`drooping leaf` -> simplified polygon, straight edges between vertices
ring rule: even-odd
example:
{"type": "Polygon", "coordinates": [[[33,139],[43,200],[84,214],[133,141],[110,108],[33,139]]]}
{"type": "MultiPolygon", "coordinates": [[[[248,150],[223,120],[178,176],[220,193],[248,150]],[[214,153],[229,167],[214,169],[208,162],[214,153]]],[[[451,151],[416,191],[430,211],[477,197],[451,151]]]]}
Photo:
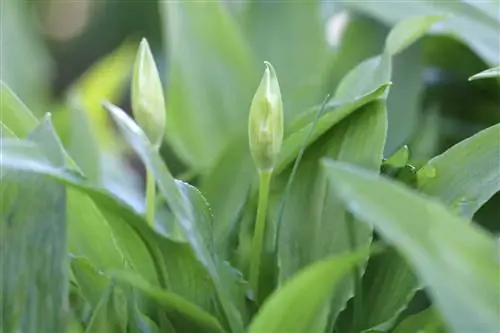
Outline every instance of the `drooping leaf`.
{"type": "Polygon", "coordinates": [[[235,135],[244,131],[246,124],[248,109],[254,89],[258,82],[259,73],[251,56],[250,50],[244,41],[237,25],[221,1],[207,1],[182,3],[168,1],[160,4],[164,19],[169,54],[169,64],[170,72],[168,92],[167,136],[180,157],[195,170],[203,170],[213,165],[215,160],[232,140],[235,135]]]}
{"type": "Polygon", "coordinates": [[[215,253],[210,252],[210,248],[203,236],[202,225],[196,216],[197,207],[193,207],[193,202],[188,199],[180,190],[171,174],[159,155],[140,128],[120,109],[112,105],[107,105],[107,108],[119,127],[124,137],[139,156],[146,166],[155,176],[159,191],[166,200],[178,222],[184,237],[191,246],[196,257],[203,265],[211,278],[229,324],[233,331],[238,332],[243,331],[243,326],[241,316],[236,307],[228,291],[228,287],[221,277],[220,270],[220,263],[215,253]]]}
{"type": "Polygon", "coordinates": [[[474,75],[469,78],[469,81],[488,78],[500,77],[500,67],[494,67],[481,72],[474,75]]]}
{"type": "Polygon", "coordinates": [[[331,257],[318,262],[305,268],[279,289],[274,292],[263,305],[251,323],[248,332],[253,333],[266,332],[270,333],[293,332],[323,332],[326,326],[328,313],[324,311],[324,307],[329,301],[331,294],[338,283],[354,266],[361,262],[368,252],[364,250],[358,252],[331,257]]]}
{"type": "Polygon", "coordinates": [[[400,185],[384,179],[376,174],[348,165],[325,160],[324,166],[330,177],[332,187],[351,212],[360,219],[371,224],[387,242],[395,246],[399,253],[405,257],[415,270],[418,276],[427,287],[433,300],[449,327],[458,332],[466,332],[495,331],[498,326],[498,314],[500,310],[500,292],[497,279],[500,267],[496,253],[496,242],[494,237],[475,225],[471,224],[447,210],[442,204],[413,192],[400,185]]]}

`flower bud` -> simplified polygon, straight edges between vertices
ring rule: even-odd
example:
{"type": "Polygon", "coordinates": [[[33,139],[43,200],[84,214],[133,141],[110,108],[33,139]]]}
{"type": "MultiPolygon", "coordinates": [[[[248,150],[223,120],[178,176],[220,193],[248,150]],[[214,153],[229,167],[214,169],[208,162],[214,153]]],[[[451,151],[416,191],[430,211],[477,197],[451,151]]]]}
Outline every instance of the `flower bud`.
{"type": "Polygon", "coordinates": [[[252,156],[255,164],[259,171],[272,171],[276,163],[281,148],[283,137],[283,104],[281,98],[280,88],[274,68],[270,63],[265,62],[266,68],[259,86],[255,94],[251,104],[248,129],[249,133],[249,143],[252,156]]]}
{"type": "Polygon", "coordinates": [[[139,48],[135,62],[132,83],[132,110],[135,119],[153,145],[158,148],[161,144],[164,135],[166,123],[166,114],[162,83],[149,46],[146,39],[142,39],[139,48]]]}

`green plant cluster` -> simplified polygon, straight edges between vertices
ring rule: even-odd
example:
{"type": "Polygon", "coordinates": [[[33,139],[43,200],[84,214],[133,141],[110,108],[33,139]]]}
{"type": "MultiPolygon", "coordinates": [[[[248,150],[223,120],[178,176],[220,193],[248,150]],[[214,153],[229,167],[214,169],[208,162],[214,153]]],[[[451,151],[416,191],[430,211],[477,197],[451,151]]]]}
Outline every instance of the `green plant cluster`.
{"type": "MultiPolygon", "coordinates": [[[[391,85],[392,59],[447,16],[423,15],[401,20],[388,34],[383,53],[358,65],[342,79],[335,93],[320,105],[284,121],[278,71],[269,63],[252,102],[248,100],[249,136],[225,147],[221,139],[203,143],[203,133],[227,126],[231,120],[199,119],[192,128],[184,129],[179,109],[188,120],[192,111],[189,101],[174,91],[167,108],[157,68],[146,41],[141,42],[133,68],[132,91],[133,118],[114,104],[97,100],[93,85],[95,72],[90,72],[72,91],[69,103],[79,142],[65,137],[49,113],[39,120],[3,82],[1,86],[1,182],[0,255],[1,265],[0,308],[2,332],[98,332],[229,332],[234,333],[337,332],[346,333],[373,332],[497,332],[500,328],[500,255],[498,238],[471,221],[475,212],[500,189],[500,124],[490,126],[417,167],[408,164],[410,152],[406,146],[384,159],[388,128],[387,99],[391,85]],[[121,145],[141,160],[147,170],[146,193],[137,204],[116,194],[100,176],[104,145],[121,145]],[[182,157],[204,176],[197,188],[174,177],[158,151],[165,136],[170,138],[182,157]],[[406,311],[418,292],[425,290],[431,304],[415,313],[406,311]],[[116,133],[92,126],[109,120],[118,128],[116,133]],[[190,133],[199,131],[194,141],[190,133]]],[[[99,65],[118,74],[126,70],[115,61],[119,52],[99,65]]],[[[193,68],[180,68],[172,77],[193,80],[193,68]]],[[[499,77],[498,67],[476,75],[471,80],[499,77]]],[[[172,4],[170,22],[174,27],[181,16],[172,4]]],[[[210,93],[212,87],[201,87],[193,93],[210,93]]]]}

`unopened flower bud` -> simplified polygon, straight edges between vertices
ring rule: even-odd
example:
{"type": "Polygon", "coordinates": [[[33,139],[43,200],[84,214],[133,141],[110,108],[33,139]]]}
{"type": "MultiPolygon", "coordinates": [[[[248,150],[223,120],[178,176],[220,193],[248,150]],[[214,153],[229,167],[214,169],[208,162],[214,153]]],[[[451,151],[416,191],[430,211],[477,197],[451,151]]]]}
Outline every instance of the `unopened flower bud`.
{"type": "Polygon", "coordinates": [[[265,62],[266,68],[259,86],[255,94],[250,108],[249,125],[249,143],[252,156],[255,163],[259,171],[272,171],[276,163],[282,145],[283,135],[283,105],[278,80],[273,66],[269,63],[265,62]]]}
{"type": "Polygon", "coordinates": [[[132,110],[135,119],[153,145],[158,148],[161,144],[164,135],[166,124],[166,116],[165,103],[162,85],[157,68],[147,41],[143,39],[140,44],[135,63],[132,84],[132,110]]]}

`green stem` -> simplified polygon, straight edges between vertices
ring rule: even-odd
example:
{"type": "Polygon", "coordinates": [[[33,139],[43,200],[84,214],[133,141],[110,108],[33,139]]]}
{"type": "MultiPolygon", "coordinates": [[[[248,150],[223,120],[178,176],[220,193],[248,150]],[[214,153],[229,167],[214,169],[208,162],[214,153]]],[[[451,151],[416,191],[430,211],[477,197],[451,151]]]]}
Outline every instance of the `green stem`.
{"type": "Polygon", "coordinates": [[[250,266],[249,283],[250,287],[253,292],[255,297],[257,298],[260,266],[262,256],[266,226],[266,220],[268,200],[270,183],[272,174],[272,170],[270,171],[265,171],[259,172],[259,177],[260,181],[259,188],[259,197],[253,242],[252,243],[252,254],[250,266]]]}
{"type": "Polygon", "coordinates": [[[146,216],[147,220],[150,225],[154,225],[155,221],[155,215],[156,193],[156,186],[154,174],[148,169],[146,172],[146,216]]]}

